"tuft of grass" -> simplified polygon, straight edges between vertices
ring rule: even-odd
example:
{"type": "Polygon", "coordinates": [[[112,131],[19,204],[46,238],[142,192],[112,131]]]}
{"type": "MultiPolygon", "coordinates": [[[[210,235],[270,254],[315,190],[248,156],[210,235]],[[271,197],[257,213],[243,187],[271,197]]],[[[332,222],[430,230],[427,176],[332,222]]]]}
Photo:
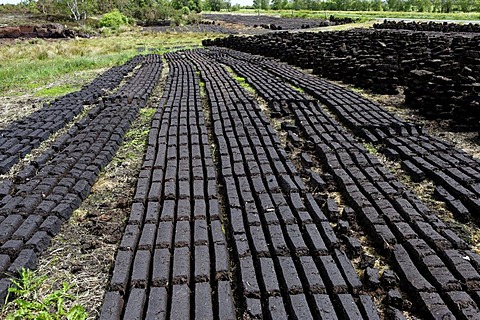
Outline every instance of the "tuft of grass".
{"type": "Polygon", "coordinates": [[[368,152],[373,155],[378,156],[380,153],[377,147],[371,143],[363,143],[363,145],[368,152]]]}
{"type": "Polygon", "coordinates": [[[155,113],[157,109],[155,108],[141,108],[139,119],[137,124],[131,127],[131,128],[125,135],[124,141],[124,145],[126,152],[120,156],[120,153],[117,154],[117,158],[113,160],[122,162],[128,159],[132,159],[138,157],[138,155],[144,153],[148,137],[150,130],[149,124],[155,113]]]}
{"type": "Polygon", "coordinates": [[[291,87],[298,92],[303,93],[305,92],[302,88],[294,86],[295,85],[290,84],[291,87]]]}
{"type": "Polygon", "coordinates": [[[253,95],[256,95],[256,92],[254,88],[248,84],[245,78],[240,76],[237,74],[235,72],[231,67],[225,66],[225,68],[227,71],[235,81],[237,81],[242,88],[243,88],[249,93],[253,95]]]}
{"type": "Polygon", "coordinates": [[[6,316],[6,320],[19,320],[30,319],[53,320],[67,319],[70,320],[85,320],[88,316],[84,308],[79,305],[75,305],[70,308],[66,306],[66,301],[73,301],[76,299],[70,292],[74,285],[63,281],[61,288],[56,289],[51,286],[48,290],[49,293],[40,298],[39,292],[44,286],[47,276],[37,276],[33,271],[26,269],[22,269],[18,279],[11,279],[13,286],[8,289],[7,300],[2,313],[6,310],[10,311],[6,316]],[[10,294],[15,297],[13,301],[9,302],[10,294]]]}

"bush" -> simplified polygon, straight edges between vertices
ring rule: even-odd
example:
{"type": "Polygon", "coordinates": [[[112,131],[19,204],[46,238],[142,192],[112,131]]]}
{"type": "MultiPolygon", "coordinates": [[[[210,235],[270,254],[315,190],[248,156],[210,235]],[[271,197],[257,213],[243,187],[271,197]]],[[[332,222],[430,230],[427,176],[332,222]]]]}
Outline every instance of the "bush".
{"type": "Polygon", "coordinates": [[[128,18],[117,10],[115,10],[108,13],[104,14],[101,18],[99,22],[99,27],[108,27],[114,29],[118,29],[120,26],[128,24],[128,18]]]}
{"type": "Polygon", "coordinates": [[[184,15],[188,15],[190,14],[190,10],[189,7],[185,6],[181,8],[182,14],[184,15]]]}

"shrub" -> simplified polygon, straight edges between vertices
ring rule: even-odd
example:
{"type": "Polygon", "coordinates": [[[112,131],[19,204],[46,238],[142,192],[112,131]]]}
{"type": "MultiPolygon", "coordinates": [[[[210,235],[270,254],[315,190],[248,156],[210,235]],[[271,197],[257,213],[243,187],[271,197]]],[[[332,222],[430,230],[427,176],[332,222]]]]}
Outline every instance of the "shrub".
{"type": "Polygon", "coordinates": [[[182,14],[184,15],[188,15],[190,14],[190,10],[189,7],[185,6],[181,8],[182,14]]]}
{"type": "Polygon", "coordinates": [[[104,14],[101,18],[99,22],[99,27],[108,27],[114,29],[118,29],[120,26],[128,24],[128,18],[117,10],[115,10],[108,13],[104,14]]]}

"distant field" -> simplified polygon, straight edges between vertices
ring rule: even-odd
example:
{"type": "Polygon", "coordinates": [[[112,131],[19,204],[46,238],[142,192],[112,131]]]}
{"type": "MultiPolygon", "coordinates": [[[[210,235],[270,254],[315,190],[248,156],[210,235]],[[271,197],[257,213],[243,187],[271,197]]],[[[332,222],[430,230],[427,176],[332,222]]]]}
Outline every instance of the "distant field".
{"type": "MultiPolygon", "coordinates": [[[[416,19],[449,20],[480,20],[480,13],[439,13],[417,12],[400,12],[378,11],[306,11],[302,10],[298,11],[286,10],[281,10],[275,11],[271,10],[267,11],[261,10],[261,14],[269,14],[280,15],[284,17],[325,18],[328,18],[331,14],[338,18],[348,17],[351,18],[357,18],[363,21],[378,18],[393,18],[416,19]]],[[[244,9],[239,11],[242,13],[250,13],[254,14],[259,12],[257,10],[249,9],[244,9]]]]}
{"type": "MultiPolygon", "coordinates": [[[[202,39],[220,36],[215,34],[201,33],[162,33],[142,32],[137,29],[116,35],[104,36],[87,39],[57,40],[46,40],[36,39],[21,41],[10,41],[3,43],[0,47],[0,92],[4,95],[13,95],[43,87],[55,81],[60,77],[80,71],[85,71],[99,69],[123,63],[138,53],[137,48],[143,49],[154,48],[159,52],[171,51],[173,47],[184,47],[197,46],[201,44],[202,39]]],[[[68,87],[68,91],[75,91],[77,87],[68,87]]],[[[63,89],[60,94],[66,94],[63,89]]],[[[40,92],[41,96],[47,92],[40,92]]]]}

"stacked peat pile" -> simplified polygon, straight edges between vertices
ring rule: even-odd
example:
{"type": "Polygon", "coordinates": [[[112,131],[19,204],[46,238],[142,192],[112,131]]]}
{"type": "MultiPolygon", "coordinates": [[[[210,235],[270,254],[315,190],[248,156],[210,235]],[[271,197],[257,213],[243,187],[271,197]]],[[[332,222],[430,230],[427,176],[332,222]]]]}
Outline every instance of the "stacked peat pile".
{"type": "Polygon", "coordinates": [[[32,25],[14,26],[0,27],[0,38],[72,38],[78,35],[75,31],[66,28],[60,24],[46,24],[37,26],[32,25]]]}
{"type": "Polygon", "coordinates": [[[426,59],[418,64],[416,69],[404,74],[406,104],[416,108],[429,118],[438,118],[451,120],[457,129],[466,130],[477,130],[480,125],[480,42],[480,36],[472,39],[464,38],[453,38],[450,47],[442,49],[433,59],[426,59]]]}
{"type": "Polygon", "coordinates": [[[480,100],[479,96],[480,78],[480,36],[404,31],[355,29],[350,31],[314,33],[293,33],[270,34],[247,38],[233,37],[204,41],[204,45],[222,46],[250,53],[273,57],[302,68],[313,69],[313,73],[332,80],[341,81],[382,94],[396,94],[399,86],[405,86],[406,105],[418,109],[427,116],[451,120],[454,125],[470,131],[480,127],[480,100]]]}
{"type": "Polygon", "coordinates": [[[384,22],[375,24],[372,26],[376,29],[391,29],[402,30],[425,31],[448,32],[471,32],[480,33],[480,24],[472,24],[474,23],[463,24],[443,22],[436,22],[432,21],[426,22],[421,22],[411,21],[413,22],[398,21],[384,20],[384,22]]]}
{"type": "Polygon", "coordinates": [[[283,18],[265,15],[242,15],[220,14],[202,14],[203,19],[215,21],[222,21],[234,24],[241,24],[256,28],[258,27],[271,30],[281,30],[304,29],[351,23],[352,19],[338,19],[331,16],[329,20],[319,19],[293,18],[283,18]]]}

